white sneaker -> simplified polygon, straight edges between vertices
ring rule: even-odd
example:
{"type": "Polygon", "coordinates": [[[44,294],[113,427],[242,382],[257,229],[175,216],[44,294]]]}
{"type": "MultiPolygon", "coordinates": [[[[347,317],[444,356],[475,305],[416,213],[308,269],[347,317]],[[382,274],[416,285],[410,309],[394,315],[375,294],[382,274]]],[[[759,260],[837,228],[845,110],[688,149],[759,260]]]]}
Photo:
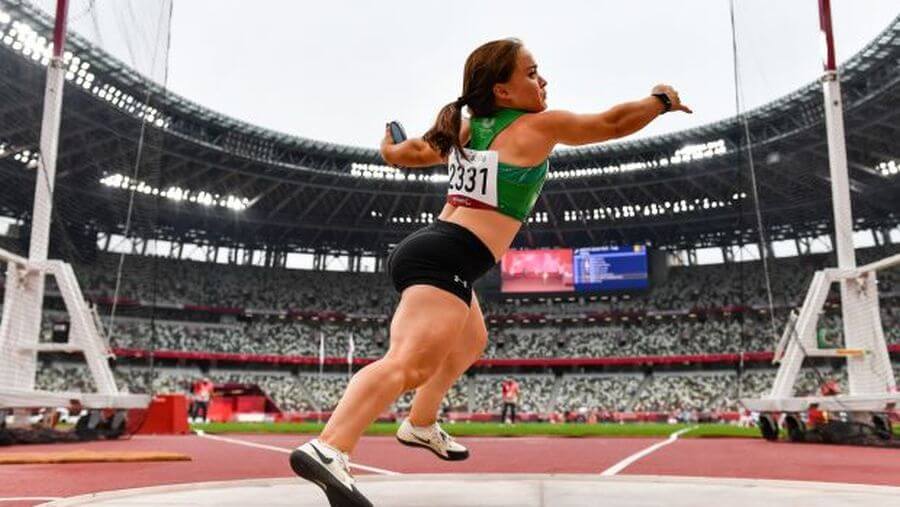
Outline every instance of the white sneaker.
{"type": "Polygon", "coordinates": [[[372,503],[363,496],[355,486],[355,481],[349,471],[349,460],[347,455],[336,450],[315,439],[295,449],[290,456],[290,466],[297,475],[318,485],[325,492],[331,507],[373,507],[372,503]]]}
{"type": "Polygon", "coordinates": [[[399,427],[396,436],[397,440],[403,445],[426,448],[430,450],[442,459],[450,461],[466,460],[469,456],[469,450],[457,442],[436,423],[431,426],[422,428],[413,426],[406,417],[399,427]]]}

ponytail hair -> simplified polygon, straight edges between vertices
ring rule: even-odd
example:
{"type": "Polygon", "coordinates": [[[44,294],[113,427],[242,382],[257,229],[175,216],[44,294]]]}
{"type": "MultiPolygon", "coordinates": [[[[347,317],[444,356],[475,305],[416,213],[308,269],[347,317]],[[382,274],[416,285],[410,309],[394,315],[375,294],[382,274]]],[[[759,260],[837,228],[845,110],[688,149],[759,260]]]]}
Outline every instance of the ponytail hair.
{"type": "Polygon", "coordinates": [[[463,94],[457,100],[446,105],[441,109],[432,128],[423,136],[424,140],[444,158],[454,149],[464,157],[460,136],[462,108],[468,106],[470,113],[476,117],[485,117],[495,114],[498,109],[495,103],[493,88],[495,84],[508,82],[515,67],[517,55],[523,43],[515,37],[492,41],[484,44],[470,54],[465,65],[463,83],[463,94]]]}
{"type": "Polygon", "coordinates": [[[439,112],[435,123],[429,131],[424,134],[423,139],[434,149],[439,152],[442,157],[448,156],[452,149],[456,149],[460,154],[462,151],[460,136],[462,109],[464,101],[462,97],[456,101],[452,102],[444,106],[439,112]]]}

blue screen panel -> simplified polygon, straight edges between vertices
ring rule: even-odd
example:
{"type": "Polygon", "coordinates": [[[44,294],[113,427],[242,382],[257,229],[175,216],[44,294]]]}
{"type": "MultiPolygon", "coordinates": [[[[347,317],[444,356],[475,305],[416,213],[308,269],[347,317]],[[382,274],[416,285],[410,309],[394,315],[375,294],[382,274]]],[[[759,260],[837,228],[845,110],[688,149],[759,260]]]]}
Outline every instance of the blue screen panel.
{"type": "Polygon", "coordinates": [[[574,250],[573,263],[575,290],[579,292],[597,292],[636,289],[644,289],[648,287],[648,265],[646,248],[642,245],[611,248],[603,247],[583,248],[574,250]]]}

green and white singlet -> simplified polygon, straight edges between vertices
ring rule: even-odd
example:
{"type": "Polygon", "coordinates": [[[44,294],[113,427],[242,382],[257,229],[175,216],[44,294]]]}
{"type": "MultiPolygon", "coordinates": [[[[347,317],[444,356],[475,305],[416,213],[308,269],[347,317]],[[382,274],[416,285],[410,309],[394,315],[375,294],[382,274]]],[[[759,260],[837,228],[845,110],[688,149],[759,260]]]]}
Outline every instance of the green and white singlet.
{"type": "Polygon", "coordinates": [[[527,218],[534,206],[545,182],[549,167],[548,159],[533,167],[523,167],[500,163],[498,153],[488,149],[497,135],[526,112],[512,109],[501,109],[491,117],[473,117],[470,122],[470,140],[465,152],[469,160],[464,158],[455,150],[450,153],[448,165],[449,177],[447,202],[455,206],[494,210],[522,221],[527,218]]]}

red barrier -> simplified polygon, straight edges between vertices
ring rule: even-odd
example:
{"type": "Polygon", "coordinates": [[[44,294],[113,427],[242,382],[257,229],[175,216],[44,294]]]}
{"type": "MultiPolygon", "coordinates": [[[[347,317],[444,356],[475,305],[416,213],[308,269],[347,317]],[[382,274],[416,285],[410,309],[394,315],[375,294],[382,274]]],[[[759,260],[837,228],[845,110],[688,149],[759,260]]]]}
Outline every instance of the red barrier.
{"type": "MultiPolygon", "coordinates": [[[[486,314],[485,320],[490,323],[545,323],[549,321],[562,322],[589,322],[618,320],[629,321],[638,321],[647,318],[666,316],[687,316],[693,318],[704,315],[730,315],[747,313],[757,310],[763,311],[763,307],[736,305],[683,308],[664,310],[647,310],[643,309],[588,311],[570,314],[558,314],[543,312],[535,312],[503,314],[486,314]]],[[[258,309],[239,307],[225,307],[165,302],[154,303],[120,297],[115,300],[105,295],[96,295],[96,291],[87,290],[88,298],[98,304],[109,306],[115,302],[119,306],[168,308],[211,313],[254,316],[264,316],[327,322],[360,321],[365,322],[370,320],[383,322],[389,320],[389,315],[359,314],[325,310],[271,309],[258,309]]],[[[834,308],[840,307],[839,298],[831,297],[825,301],[834,308]]],[[[885,298],[894,298],[897,294],[888,292],[881,297],[885,298]]],[[[791,307],[784,305],[775,305],[779,309],[786,309],[791,307]]]]}
{"type": "Polygon", "coordinates": [[[280,409],[270,397],[256,384],[225,383],[215,385],[210,405],[208,418],[215,422],[227,422],[238,420],[243,416],[252,418],[261,417],[265,420],[276,420],[281,413],[280,409]]]}
{"type": "Polygon", "coordinates": [[[129,410],[129,418],[130,424],[141,424],[135,431],[138,434],[188,434],[190,430],[187,419],[188,404],[185,396],[181,394],[162,394],[154,397],[147,410],[129,410]]]}
{"type": "Polygon", "coordinates": [[[234,405],[231,399],[217,396],[213,396],[210,402],[209,408],[208,419],[213,422],[230,422],[232,419],[234,411],[234,405]]]}
{"type": "MultiPolygon", "coordinates": [[[[483,359],[476,362],[475,367],[506,367],[529,366],[539,367],[604,366],[618,366],[689,364],[738,364],[743,356],[744,362],[770,362],[773,356],[772,352],[761,351],[738,354],[657,355],[653,356],[612,357],[537,358],[483,359]]],[[[158,350],[152,353],[155,358],[168,359],[206,360],[210,361],[248,363],[319,365],[319,358],[314,356],[297,356],[266,354],[241,354],[189,351],[158,350]]],[[[143,358],[149,356],[150,352],[142,349],[112,349],[117,357],[143,358]]],[[[324,361],[325,365],[347,365],[347,357],[326,357],[324,361]]],[[[354,358],[353,365],[364,366],[376,360],[372,358],[354,358]]],[[[900,344],[888,345],[889,353],[900,354],[900,344]]]]}
{"type": "MultiPolygon", "coordinates": [[[[738,354],[657,355],[653,356],[612,357],[539,358],[481,359],[474,364],[478,367],[506,367],[529,366],[539,367],[606,366],[664,365],[679,364],[738,364],[743,357],[743,362],[770,362],[773,356],[772,352],[763,351],[738,354]]],[[[153,353],[154,357],[161,359],[213,360],[223,362],[281,364],[319,365],[319,358],[314,356],[296,356],[265,354],[241,354],[189,351],[158,350],[153,353]]],[[[116,356],[140,358],[149,356],[150,352],[142,349],[112,349],[116,356]]],[[[347,365],[347,357],[326,357],[323,363],[327,365],[347,365]]],[[[359,366],[367,365],[376,359],[370,358],[354,358],[353,364],[359,366]]],[[[889,353],[900,354],[900,344],[888,345],[889,353]]]]}
{"type": "Polygon", "coordinates": [[[235,411],[239,413],[258,413],[265,412],[266,399],[264,396],[256,395],[250,395],[246,396],[239,396],[235,398],[235,411]]]}

